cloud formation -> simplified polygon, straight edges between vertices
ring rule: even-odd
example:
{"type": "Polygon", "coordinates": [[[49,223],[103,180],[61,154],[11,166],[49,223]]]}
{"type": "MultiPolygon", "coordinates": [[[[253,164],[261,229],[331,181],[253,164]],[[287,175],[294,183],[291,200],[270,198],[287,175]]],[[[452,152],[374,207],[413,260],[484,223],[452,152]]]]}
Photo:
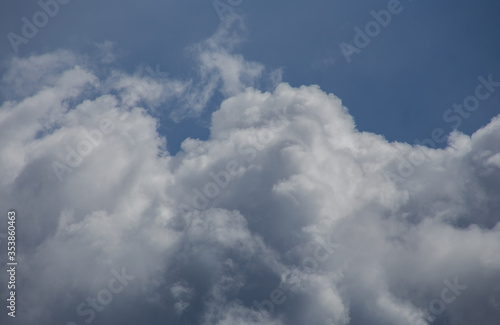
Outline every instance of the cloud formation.
{"type": "Polygon", "coordinates": [[[224,25],[212,38],[192,48],[199,63],[197,81],[153,79],[145,75],[111,71],[103,77],[87,60],[72,52],[62,51],[11,60],[1,82],[5,100],[0,107],[0,165],[0,205],[16,209],[19,216],[18,253],[23,264],[19,269],[19,320],[24,324],[115,323],[228,324],[360,324],[492,324],[500,320],[495,288],[500,286],[500,142],[500,116],[470,136],[453,132],[445,149],[433,149],[386,141],[382,136],[357,130],[353,119],[339,98],[313,85],[296,88],[282,82],[268,92],[258,90],[266,68],[231,52],[237,39],[224,25]],[[158,123],[151,112],[163,102],[177,103],[172,116],[199,114],[216,90],[227,97],[212,115],[209,140],[186,139],[175,157],[165,150],[166,139],[157,132],[158,123]],[[118,271],[134,278],[110,299],[102,294],[118,271]]]}

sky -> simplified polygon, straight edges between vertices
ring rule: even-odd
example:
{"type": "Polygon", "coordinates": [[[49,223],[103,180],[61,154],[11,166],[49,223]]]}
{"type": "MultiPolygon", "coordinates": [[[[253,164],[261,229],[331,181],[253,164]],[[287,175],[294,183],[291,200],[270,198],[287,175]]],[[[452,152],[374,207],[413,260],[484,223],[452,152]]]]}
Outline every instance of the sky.
{"type": "Polygon", "coordinates": [[[0,276],[0,293],[6,304],[0,316],[1,324],[107,324],[300,325],[305,324],[354,325],[381,324],[440,325],[498,324],[500,317],[500,58],[498,2],[494,1],[280,1],[217,0],[197,1],[112,1],[42,0],[38,1],[5,1],[0,4],[0,237],[4,270],[0,276]],[[15,245],[15,273],[8,264],[10,247],[15,245]],[[8,237],[8,220],[15,229],[15,240],[8,237]]]}

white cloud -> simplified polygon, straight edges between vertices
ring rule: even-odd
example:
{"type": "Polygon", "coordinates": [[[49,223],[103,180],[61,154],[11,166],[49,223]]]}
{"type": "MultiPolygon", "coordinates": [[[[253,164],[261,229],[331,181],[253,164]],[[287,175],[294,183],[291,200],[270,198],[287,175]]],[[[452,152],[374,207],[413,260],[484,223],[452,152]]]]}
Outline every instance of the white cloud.
{"type": "MultiPolygon", "coordinates": [[[[404,143],[389,143],[381,136],[357,130],[352,118],[339,99],[315,86],[292,87],[282,82],[271,93],[254,89],[265,68],[230,53],[234,42],[221,31],[199,47],[201,84],[194,86],[189,81],[158,80],[116,71],[103,79],[68,51],[12,60],[2,81],[13,84],[14,94],[0,106],[1,149],[0,205],[17,208],[19,217],[18,252],[25,260],[19,270],[19,298],[25,312],[18,314],[24,323],[50,324],[83,319],[75,313],[76,305],[98,291],[114,269],[125,269],[136,278],[113,303],[123,307],[127,316],[153,320],[154,316],[132,307],[147,304],[173,323],[232,324],[398,324],[417,324],[434,299],[439,298],[445,285],[443,281],[456,279],[467,288],[440,315],[457,324],[488,323],[499,319],[499,312],[488,304],[490,287],[500,281],[499,168],[500,116],[471,136],[453,132],[449,146],[443,150],[414,147],[404,143]],[[174,157],[165,150],[165,140],[157,132],[157,122],[142,105],[156,106],[170,97],[195,104],[191,110],[199,112],[217,88],[228,97],[213,115],[209,141],[187,139],[174,157]],[[75,168],[70,166],[61,183],[51,167],[54,160],[67,165],[68,146],[77,151],[79,143],[107,117],[113,122],[113,130],[103,135],[75,168]],[[300,285],[282,292],[286,300],[267,312],[257,311],[254,304],[271,299],[273,289],[282,287],[282,273],[293,271],[301,277],[300,285]],[[342,247],[324,260],[318,260],[317,244],[328,238],[342,247]],[[401,157],[425,157],[409,167],[403,165],[401,157]],[[204,209],[192,202],[205,202],[204,209]],[[399,177],[393,181],[388,172],[399,177]]],[[[95,322],[105,321],[104,311],[97,314],[95,322]]]]}

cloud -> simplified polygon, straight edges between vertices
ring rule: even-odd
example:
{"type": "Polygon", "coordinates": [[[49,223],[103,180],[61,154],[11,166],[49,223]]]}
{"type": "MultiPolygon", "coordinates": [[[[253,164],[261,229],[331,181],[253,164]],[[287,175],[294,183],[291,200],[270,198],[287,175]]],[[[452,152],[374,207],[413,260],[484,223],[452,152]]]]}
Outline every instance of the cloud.
{"type": "Polygon", "coordinates": [[[199,60],[200,83],[160,79],[115,70],[103,77],[76,54],[63,51],[9,61],[3,81],[14,89],[0,107],[1,150],[0,205],[18,209],[18,255],[23,259],[18,272],[18,317],[23,324],[61,324],[89,321],[91,313],[80,315],[77,310],[90,297],[97,297],[94,323],[169,322],[173,324],[425,324],[435,318],[455,324],[489,323],[500,320],[500,312],[491,304],[494,284],[500,282],[499,163],[500,116],[470,136],[453,132],[445,149],[433,149],[386,141],[382,136],[357,130],[354,120],[339,98],[314,86],[293,87],[283,82],[266,92],[257,88],[263,67],[230,53],[234,42],[224,29],[194,48],[199,60]],[[184,103],[199,103],[191,108],[182,107],[175,114],[199,113],[216,89],[227,97],[213,114],[209,140],[186,139],[175,157],[165,150],[166,139],[157,132],[158,122],[151,114],[158,104],[175,98],[184,103]],[[123,270],[135,278],[107,304],[100,303],[99,292],[108,287],[113,270],[123,270]],[[295,278],[293,285],[287,282],[287,273],[295,278]],[[59,162],[59,176],[53,167],[59,162]]]}

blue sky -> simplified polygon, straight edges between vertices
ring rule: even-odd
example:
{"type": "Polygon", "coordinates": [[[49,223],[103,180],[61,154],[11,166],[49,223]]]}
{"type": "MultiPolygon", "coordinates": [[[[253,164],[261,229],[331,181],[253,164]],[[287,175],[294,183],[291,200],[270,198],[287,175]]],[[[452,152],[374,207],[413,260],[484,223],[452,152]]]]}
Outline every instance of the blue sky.
{"type": "MultiPolygon", "coordinates": [[[[390,21],[360,54],[353,54],[348,64],[339,46],[342,42],[353,43],[356,25],[361,28],[374,19],[369,12],[387,9],[388,1],[282,1],[264,2],[243,0],[232,2],[245,19],[246,26],[245,41],[234,51],[242,54],[247,60],[259,62],[270,68],[283,68],[283,80],[294,86],[316,84],[341,98],[354,117],[359,129],[384,135],[388,140],[414,143],[415,139],[429,138],[434,128],[442,128],[448,134],[454,125],[443,120],[443,112],[473,92],[479,75],[500,76],[498,31],[500,24],[496,16],[500,5],[495,1],[400,1],[401,13],[392,16],[390,21]]],[[[207,38],[217,27],[220,21],[212,1],[112,1],[98,2],[74,0],[60,7],[59,11],[27,44],[19,44],[19,57],[61,48],[92,52],[94,44],[109,41],[114,42],[117,58],[114,64],[124,70],[132,72],[140,65],[146,65],[177,77],[190,73],[191,59],[186,56],[186,47],[207,38]]],[[[21,35],[22,17],[29,17],[41,9],[36,1],[2,2],[0,27],[4,34],[0,54],[4,59],[14,54],[6,34],[8,30],[21,35]]],[[[496,95],[480,104],[480,108],[464,120],[459,130],[469,134],[486,123],[499,112],[500,96],[496,95]]],[[[186,135],[207,138],[208,130],[194,121],[187,121],[178,126],[165,119],[163,123],[182,130],[169,141],[169,149],[175,152],[186,135]]],[[[213,102],[213,110],[221,100],[213,102]]]]}
{"type": "MultiPolygon", "coordinates": [[[[89,324],[270,325],[460,325],[497,324],[500,320],[500,81],[498,1],[340,0],[336,1],[174,0],[165,1],[7,0],[0,4],[0,193],[0,247],[16,244],[16,294],[5,289],[13,274],[0,271],[0,297],[11,300],[0,316],[0,324],[74,325],[89,324]],[[16,241],[7,238],[7,221],[15,215],[16,241]]],[[[12,256],[0,251],[1,264],[12,256]]]]}

